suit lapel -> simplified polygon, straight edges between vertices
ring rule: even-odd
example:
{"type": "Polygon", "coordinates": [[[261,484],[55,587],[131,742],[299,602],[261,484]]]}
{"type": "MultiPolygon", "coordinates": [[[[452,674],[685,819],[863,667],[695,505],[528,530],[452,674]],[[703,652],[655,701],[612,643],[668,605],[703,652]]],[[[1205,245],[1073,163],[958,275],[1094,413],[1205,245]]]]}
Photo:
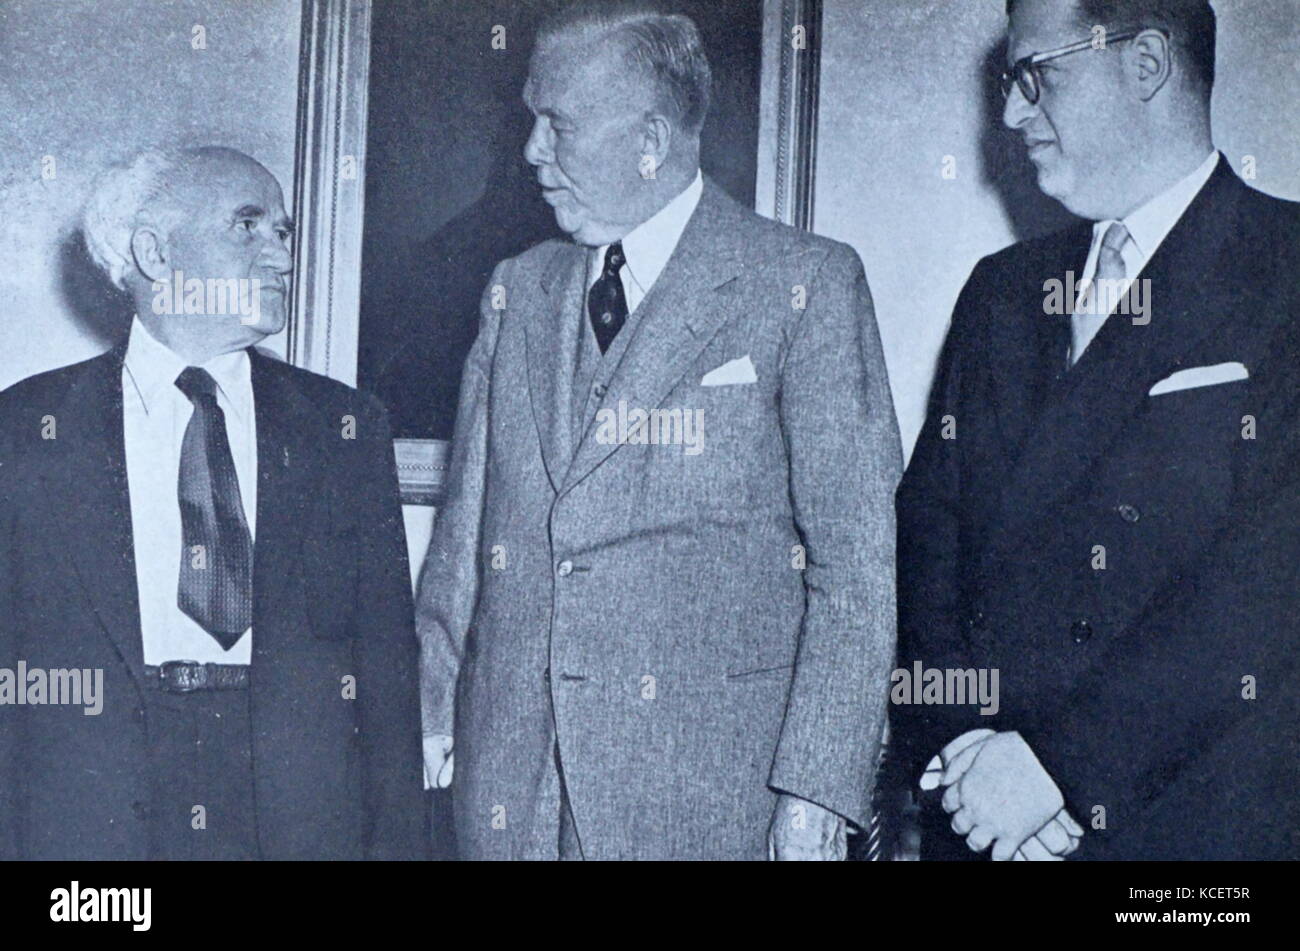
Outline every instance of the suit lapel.
{"type": "Polygon", "coordinates": [[[744,248],[737,243],[736,206],[717,186],[707,180],[702,197],[665,269],[641,305],[643,310],[633,337],[586,432],[582,436],[562,485],[566,489],[573,487],[620,447],[619,441],[597,442],[595,419],[604,408],[616,412],[621,400],[630,408],[654,409],[684,376],[730,314],[724,289],[744,268],[744,248]]]}
{"type": "Polygon", "coordinates": [[[1021,265],[995,270],[975,290],[988,304],[982,332],[972,336],[968,342],[975,365],[991,368],[986,374],[974,374],[963,400],[980,409],[957,423],[962,440],[970,439],[980,463],[970,467],[967,508],[975,537],[987,537],[988,526],[1004,519],[1000,511],[1002,490],[1018,467],[1018,460],[1044,411],[1059,397],[1064,378],[1069,341],[1069,316],[1044,313],[1042,283],[1023,281],[1023,274],[1062,276],[1071,268],[1080,273],[1088,251],[1087,225],[1044,241],[1027,251],[1021,265]]]}
{"type": "Polygon", "coordinates": [[[1150,324],[1136,326],[1130,316],[1117,312],[1106,321],[1075,367],[1067,374],[1059,396],[1048,405],[1029,429],[1016,469],[1005,484],[987,548],[990,553],[1018,543],[1023,533],[1044,517],[1054,503],[1074,490],[1144,404],[1151,385],[1183,364],[1184,357],[1209,335],[1218,331],[1231,313],[1234,290],[1223,283],[1203,279],[1215,272],[1222,246],[1235,230],[1238,198],[1243,189],[1222,157],[1218,169],[1145,267],[1139,279],[1151,281],[1150,324]]]}
{"type": "MultiPolygon", "coordinates": [[[[333,461],[327,455],[331,430],[323,428],[320,411],[312,405],[293,383],[291,368],[249,349],[256,421],[258,476],[257,476],[257,528],[254,548],[254,658],[264,657],[273,646],[280,626],[272,621],[280,607],[286,603],[289,585],[304,562],[302,548],[308,529],[319,529],[315,513],[317,496],[313,489],[322,472],[327,471],[333,461]]],[[[334,426],[332,436],[341,440],[344,420],[325,420],[326,426],[334,426]]]]}
{"type": "Polygon", "coordinates": [[[570,399],[580,321],[585,314],[587,256],[585,248],[566,244],[555,252],[542,275],[541,284],[544,294],[535,311],[526,315],[523,321],[527,343],[529,394],[545,467],[553,488],[558,492],[572,457],[571,412],[570,399]]]}
{"type": "Polygon", "coordinates": [[[54,415],[58,429],[54,447],[57,458],[43,479],[50,504],[52,547],[67,554],[92,608],[128,669],[139,683],[144,681],[143,661],[129,491],[127,481],[123,424],[122,367],[126,347],[124,343],[85,364],[54,415]]]}
{"type": "MultiPolygon", "coordinates": [[[[143,683],[143,658],[131,512],[124,443],[121,373],[126,343],[87,363],[55,414],[58,436],[53,442],[57,459],[43,478],[50,503],[52,547],[67,554],[91,606],[131,673],[143,683]]],[[[276,625],[266,623],[283,597],[285,583],[294,576],[290,566],[299,564],[303,538],[309,526],[313,484],[330,460],[323,458],[318,415],[290,382],[287,368],[250,350],[257,431],[258,476],[257,529],[254,562],[254,651],[261,656],[273,642],[276,625]]]]}
{"type": "MultiPolygon", "coordinates": [[[[1005,295],[1007,309],[994,323],[988,365],[1005,368],[1005,383],[997,388],[991,401],[1007,451],[1002,453],[1010,461],[1016,458],[1045,408],[1061,394],[1066,383],[1070,337],[1069,314],[1051,315],[1044,313],[1042,285],[1026,286],[1024,295],[1005,295]]],[[[1068,271],[1081,275],[1088,256],[1091,226],[1083,225],[1066,231],[1059,241],[1044,249],[1040,259],[1030,266],[1033,274],[1045,274],[1063,279],[1068,271]]]]}

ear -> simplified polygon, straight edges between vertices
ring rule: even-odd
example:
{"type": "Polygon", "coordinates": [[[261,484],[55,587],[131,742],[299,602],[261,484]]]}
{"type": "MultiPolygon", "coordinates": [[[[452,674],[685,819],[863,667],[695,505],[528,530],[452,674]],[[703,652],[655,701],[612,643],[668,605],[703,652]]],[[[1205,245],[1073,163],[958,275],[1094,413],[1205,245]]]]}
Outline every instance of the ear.
{"type": "Polygon", "coordinates": [[[1143,31],[1130,42],[1126,66],[1143,102],[1151,100],[1168,81],[1172,72],[1172,46],[1166,35],[1158,30],[1149,29],[1143,31]]]}
{"type": "Polygon", "coordinates": [[[664,165],[670,153],[674,130],[671,122],[663,114],[649,113],[644,119],[641,161],[643,176],[648,177],[645,172],[646,166],[652,166],[655,171],[664,165]]]}
{"type": "Polygon", "coordinates": [[[131,238],[131,249],[136,268],[152,283],[170,283],[171,277],[169,272],[167,248],[164,241],[152,227],[146,226],[135,229],[131,238]]]}

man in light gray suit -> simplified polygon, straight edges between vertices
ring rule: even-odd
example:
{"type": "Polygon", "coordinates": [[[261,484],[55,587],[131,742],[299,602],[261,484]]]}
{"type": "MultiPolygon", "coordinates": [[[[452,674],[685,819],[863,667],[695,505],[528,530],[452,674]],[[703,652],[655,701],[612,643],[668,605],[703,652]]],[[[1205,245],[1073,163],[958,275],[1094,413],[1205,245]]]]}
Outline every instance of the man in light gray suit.
{"type": "Polygon", "coordinates": [[[571,242],[549,241],[499,265],[483,297],[480,333],[466,362],[446,497],[424,567],[418,602],[427,781],[441,787],[452,781],[458,849],[465,858],[842,858],[847,823],[866,824],[895,644],[893,493],[900,474],[901,453],[877,328],[862,266],[850,248],[760,218],[733,201],[699,173],[699,136],[708,106],[710,68],[691,20],[607,4],[570,11],[540,31],[524,96],[536,122],[524,152],[571,242]]]}

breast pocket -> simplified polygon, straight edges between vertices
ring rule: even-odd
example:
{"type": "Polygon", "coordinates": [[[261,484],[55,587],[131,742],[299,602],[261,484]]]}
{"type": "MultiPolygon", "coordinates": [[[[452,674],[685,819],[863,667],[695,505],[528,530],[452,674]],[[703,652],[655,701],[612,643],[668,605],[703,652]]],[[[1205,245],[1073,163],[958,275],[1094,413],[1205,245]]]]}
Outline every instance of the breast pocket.
{"type": "Polygon", "coordinates": [[[1248,387],[1249,379],[1242,379],[1165,391],[1147,397],[1155,405],[1185,405],[1189,406],[1221,404],[1226,404],[1237,401],[1243,396],[1248,387]]]}
{"type": "Polygon", "coordinates": [[[749,504],[753,491],[752,479],[756,466],[772,462],[772,451],[765,443],[775,420],[768,393],[759,383],[716,386],[681,387],[674,395],[673,407],[682,407],[683,419],[690,419],[689,439],[672,458],[681,487],[691,498],[709,506],[725,508],[742,508],[749,504]]]}
{"type": "Polygon", "coordinates": [[[1235,454],[1244,446],[1243,433],[1247,418],[1249,389],[1246,380],[1176,391],[1148,397],[1144,412],[1137,421],[1140,431],[1131,442],[1142,449],[1147,471],[1157,470],[1174,479],[1214,480],[1217,492],[1226,492],[1230,486],[1232,465],[1235,454]]]}

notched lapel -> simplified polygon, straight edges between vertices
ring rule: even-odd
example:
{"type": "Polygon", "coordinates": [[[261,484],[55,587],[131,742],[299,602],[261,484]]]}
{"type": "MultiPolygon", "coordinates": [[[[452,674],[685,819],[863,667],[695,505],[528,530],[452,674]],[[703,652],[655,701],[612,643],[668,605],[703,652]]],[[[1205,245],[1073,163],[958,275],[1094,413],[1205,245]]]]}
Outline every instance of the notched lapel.
{"type": "Polygon", "coordinates": [[[544,464],[553,489],[558,492],[572,457],[572,446],[570,398],[580,319],[585,313],[587,256],[584,248],[572,244],[558,247],[539,279],[544,295],[535,303],[530,295],[523,295],[523,321],[528,356],[527,365],[529,396],[538,433],[544,464]]]}
{"type": "Polygon", "coordinates": [[[49,504],[51,546],[68,556],[87,599],[122,659],[139,684],[144,682],[143,658],[131,512],[124,444],[122,385],[125,343],[86,364],[55,413],[57,436],[53,448],[58,457],[43,478],[49,504]]]}
{"type": "MultiPolygon", "coordinates": [[[[1044,313],[1042,285],[1036,285],[1022,294],[1000,290],[998,296],[1003,308],[991,327],[984,360],[999,371],[994,398],[989,399],[1005,449],[999,454],[1009,468],[1025,446],[1027,437],[1044,411],[1062,393],[1070,339],[1070,316],[1044,313]]],[[[1091,234],[1091,226],[1081,225],[1062,234],[1060,243],[1044,249],[1035,266],[1041,266],[1045,278],[1063,280],[1068,272],[1081,273],[1086,262],[1091,234]]]]}
{"type": "Polygon", "coordinates": [[[664,270],[641,305],[643,309],[634,335],[587,430],[583,434],[563,483],[565,489],[573,487],[620,447],[618,442],[602,443],[595,440],[596,418],[603,409],[615,411],[621,400],[630,408],[654,410],[683,377],[733,312],[728,291],[744,268],[744,247],[739,244],[732,202],[711,183],[706,183],[705,193],[664,270]]]}
{"type": "Polygon", "coordinates": [[[263,657],[273,644],[277,625],[268,621],[285,598],[284,586],[304,569],[303,544],[308,530],[318,529],[319,499],[313,486],[331,464],[325,440],[329,423],[338,423],[333,431],[343,452],[343,420],[322,420],[321,414],[293,384],[288,368],[250,349],[255,410],[258,466],[257,487],[257,522],[254,552],[254,655],[263,657]]]}
{"type": "Polygon", "coordinates": [[[991,558],[1006,547],[1016,545],[1029,525],[1041,521],[1051,504],[1074,489],[1145,403],[1153,383],[1181,367],[1186,355],[1212,334],[1221,332],[1233,309],[1234,291],[1223,283],[1205,279],[1216,272],[1225,241],[1235,232],[1239,198],[1245,187],[1237,181],[1222,155],[1217,170],[1138,277],[1151,282],[1150,323],[1136,326],[1130,315],[1115,312],[1103,325],[1067,378],[1061,395],[1046,408],[1028,434],[1015,472],[1005,485],[987,548],[991,558]]]}

